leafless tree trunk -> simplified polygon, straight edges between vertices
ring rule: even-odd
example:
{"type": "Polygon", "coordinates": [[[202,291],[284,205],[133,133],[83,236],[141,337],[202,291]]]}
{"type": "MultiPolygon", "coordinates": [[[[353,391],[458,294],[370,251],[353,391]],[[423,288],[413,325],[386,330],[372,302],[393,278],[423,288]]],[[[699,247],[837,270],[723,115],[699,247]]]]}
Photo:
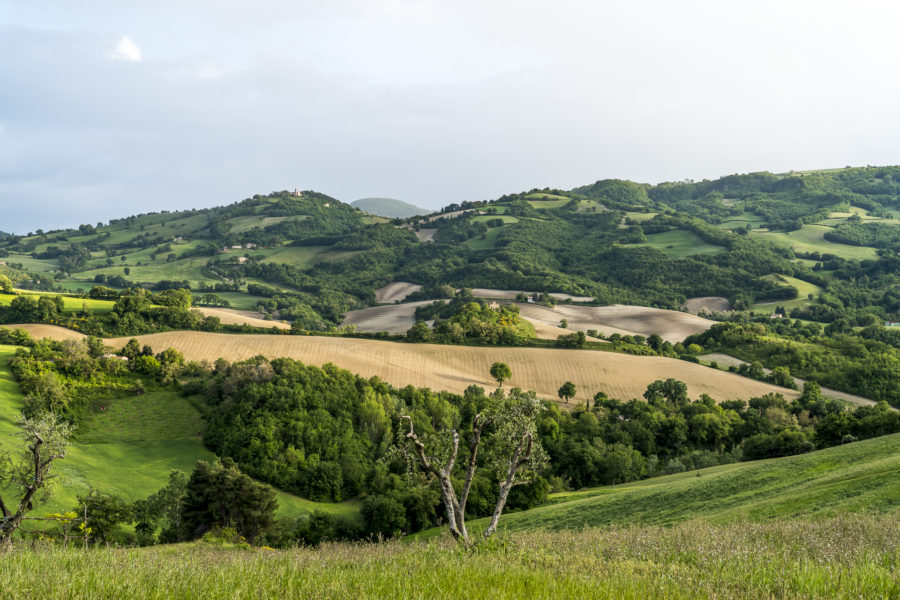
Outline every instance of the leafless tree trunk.
{"type": "MultiPolygon", "coordinates": [[[[474,417],[472,435],[462,491],[458,497],[452,483],[451,476],[458,454],[459,446],[459,434],[455,429],[451,431],[452,439],[452,447],[449,457],[443,465],[436,465],[433,459],[427,455],[425,446],[414,431],[411,415],[403,415],[399,418],[409,420],[409,432],[405,434],[415,448],[418,459],[425,471],[435,476],[438,480],[451,534],[457,540],[467,545],[472,543],[464,521],[467,501],[474,477],[480,445],[485,427],[496,421],[496,416],[487,417],[480,413],[474,417]]],[[[516,483],[516,474],[520,468],[532,459],[534,446],[534,432],[529,428],[519,429],[519,436],[514,440],[515,448],[511,457],[506,463],[505,477],[500,485],[499,495],[489,527],[484,534],[487,539],[495,532],[501,514],[506,504],[509,492],[516,483]]]]}
{"type": "MultiPolygon", "coordinates": [[[[454,538],[468,544],[470,540],[465,526],[464,505],[460,503],[452,484],[451,476],[458,452],[459,440],[459,435],[456,430],[452,430],[452,448],[450,456],[444,465],[436,465],[427,456],[424,445],[420,440],[414,430],[411,416],[401,414],[400,418],[409,420],[409,432],[405,435],[414,445],[420,462],[425,470],[437,478],[441,489],[441,493],[451,534],[454,538]]],[[[470,477],[466,477],[470,485],[470,477]]]]}
{"type": "Polygon", "coordinates": [[[531,459],[533,447],[533,434],[527,433],[522,436],[513,456],[510,460],[505,479],[500,484],[498,499],[489,525],[484,534],[485,539],[489,538],[496,530],[501,514],[506,504],[509,492],[516,483],[516,474],[519,468],[531,459]]]}

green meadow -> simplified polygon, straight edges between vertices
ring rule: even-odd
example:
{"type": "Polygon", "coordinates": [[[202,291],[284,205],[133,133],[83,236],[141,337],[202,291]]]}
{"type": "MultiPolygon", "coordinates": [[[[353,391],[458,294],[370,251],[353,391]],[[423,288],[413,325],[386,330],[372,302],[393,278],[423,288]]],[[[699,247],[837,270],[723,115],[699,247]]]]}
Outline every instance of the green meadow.
{"type": "MultiPolygon", "coordinates": [[[[857,513],[900,514],[900,435],[894,434],[792,457],[731,464],[647,479],[627,484],[551,495],[551,503],[531,510],[505,514],[501,519],[501,527],[510,533],[537,529],[578,530],[587,527],[658,525],[668,526],[697,519],[716,525],[747,522],[764,522],[774,519],[829,519],[857,513]]],[[[438,528],[411,536],[415,539],[428,539],[443,534],[438,528]]],[[[488,518],[469,522],[469,531],[480,531],[488,524],[488,518]]]]}
{"type": "MultiPolygon", "coordinates": [[[[67,452],[67,456],[54,465],[55,491],[49,503],[36,509],[34,516],[71,509],[77,504],[77,496],[95,488],[133,501],[150,495],[165,485],[171,470],[191,471],[198,460],[212,460],[215,456],[203,446],[200,434],[204,425],[199,413],[185,398],[173,391],[156,391],[139,396],[111,399],[98,398],[90,407],[67,452]]],[[[7,362],[16,350],[10,346],[0,346],[0,449],[17,451],[19,442],[15,419],[23,407],[21,390],[12,377],[7,362]]],[[[279,491],[277,516],[295,518],[317,509],[349,516],[358,516],[359,502],[327,503],[313,502],[279,491]]]]}
{"type": "Polygon", "coordinates": [[[810,304],[810,293],[814,299],[822,292],[822,288],[816,285],[796,278],[778,274],[765,276],[764,278],[797,288],[798,292],[797,299],[787,301],[767,302],[754,304],[751,308],[753,310],[759,310],[768,311],[777,306],[781,306],[788,310],[810,304]]]}
{"type": "Polygon", "coordinates": [[[646,243],[628,245],[625,247],[647,247],[656,248],[671,258],[682,258],[693,255],[702,254],[714,254],[724,251],[723,247],[707,243],[694,233],[686,230],[673,230],[664,232],[646,235],[646,243]]]}
{"type": "Polygon", "coordinates": [[[36,551],[20,548],[6,551],[0,571],[0,598],[202,598],[206,599],[283,598],[343,599],[347,598],[480,599],[559,598],[637,600],[653,599],[674,600],[697,598],[764,599],[892,599],[900,596],[900,520],[897,516],[851,515],[841,518],[713,525],[703,521],[689,521],[670,528],[654,526],[627,526],[559,531],[538,530],[508,534],[467,551],[446,538],[418,542],[326,543],[317,548],[257,549],[215,538],[193,543],[137,549],[99,548],[91,551],[46,547],[36,551]]]}
{"type": "Polygon", "coordinates": [[[629,218],[634,221],[641,222],[647,221],[652,219],[659,213],[655,212],[626,212],[626,218],[629,218]]]}
{"type": "MultiPolygon", "coordinates": [[[[74,312],[80,311],[87,307],[88,312],[97,313],[102,313],[111,312],[114,305],[114,301],[93,299],[87,298],[80,298],[62,295],[63,302],[65,311],[74,312]]],[[[16,296],[11,294],[0,294],[0,306],[9,306],[12,301],[16,296]]],[[[42,295],[46,295],[50,296],[59,294],[47,293],[39,293],[19,290],[17,295],[24,295],[34,297],[38,297],[42,295]]]]}
{"type": "Polygon", "coordinates": [[[759,230],[751,231],[750,234],[757,238],[770,241],[780,246],[791,248],[796,252],[810,253],[815,252],[833,254],[842,258],[858,260],[874,260],[877,256],[875,249],[870,247],[863,247],[834,243],[825,240],[823,236],[831,227],[817,224],[815,225],[805,225],[799,230],[788,232],[776,232],[759,230]]]}
{"type": "Polygon", "coordinates": [[[474,250],[483,250],[495,248],[497,238],[506,225],[500,227],[492,228],[483,234],[485,237],[477,236],[469,239],[464,242],[468,247],[474,250]]]}

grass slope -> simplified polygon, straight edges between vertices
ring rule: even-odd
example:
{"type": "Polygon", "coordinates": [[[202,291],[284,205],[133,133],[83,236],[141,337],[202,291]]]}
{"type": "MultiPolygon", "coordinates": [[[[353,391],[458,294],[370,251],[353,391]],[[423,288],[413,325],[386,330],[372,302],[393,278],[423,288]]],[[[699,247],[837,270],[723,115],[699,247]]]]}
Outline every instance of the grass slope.
{"type": "MultiPolygon", "coordinates": [[[[668,525],[698,518],[716,524],[745,521],[764,521],[776,518],[829,518],[858,512],[900,513],[900,479],[896,475],[900,469],[900,433],[797,456],[727,465],[640,481],[620,486],[593,489],[557,496],[554,504],[502,517],[500,526],[510,531],[516,531],[546,528],[555,530],[614,525],[668,525]]],[[[488,520],[482,519],[471,523],[470,530],[485,527],[488,520]]],[[[421,535],[435,535],[435,529],[421,535]]]]}
{"type": "MultiPolygon", "coordinates": [[[[87,298],[78,298],[64,295],[62,297],[65,312],[78,312],[85,308],[92,313],[104,313],[111,312],[114,305],[114,301],[93,299],[87,298]]],[[[16,296],[11,294],[0,294],[0,306],[9,306],[12,301],[16,296]]],[[[40,293],[25,291],[19,291],[17,295],[25,295],[35,299],[43,295],[51,296],[59,294],[47,293],[40,293]]]]}
{"type": "Polygon", "coordinates": [[[782,306],[788,311],[794,308],[811,304],[810,295],[814,298],[818,296],[823,290],[820,286],[799,279],[779,274],[766,276],[764,278],[773,280],[797,288],[798,292],[798,296],[795,300],[757,303],[753,305],[752,309],[761,309],[764,311],[770,310],[777,306],[782,306]]]}
{"type": "MultiPolygon", "coordinates": [[[[146,497],[165,485],[171,470],[191,471],[198,460],[212,461],[215,455],[204,447],[199,435],[202,428],[201,416],[186,400],[175,393],[163,391],[130,398],[100,401],[76,433],[76,440],[69,445],[66,458],[58,462],[54,468],[57,485],[50,503],[36,508],[35,515],[69,509],[76,505],[77,497],[93,488],[118,495],[130,501],[146,497]]],[[[10,346],[0,346],[0,449],[16,452],[20,446],[15,420],[22,407],[22,392],[9,371],[7,362],[16,349],[10,346]]],[[[295,518],[317,509],[352,516],[357,515],[359,504],[354,501],[339,503],[316,503],[278,491],[278,516],[295,518]]]]}
{"type": "Polygon", "coordinates": [[[790,248],[796,251],[806,253],[815,252],[833,254],[842,258],[858,260],[873,260],[878,257],[874,248],[854,246],[830,242],[824,239],[824,234],[832,228],[824,225],[804,225],[801,229],[790,232],[752,231],[750,234],[761,239],[769,240],[778,245],[790,248]]]}
{"type": "Polygon", "coordinates": [[[672,230],[670,231],[646,235],[647,242],[639,244],[628,245],[625,247],[637,247],[644,246],[658,249],[671,258],[682,258],[693,255],[702,254],[714,254],[724,251],[723,247],[710,244],[703,240],[693,232],[684,230],[672,230]]]}
{"type": "Polygon", "coordinates": [[[743,523],[720,527],[694,522],[671,528],[647,527],[607,530],[518,533],[466,552],[448,539],[417,543],[325,544],[321,547],[275,551],[204,542],[142,549],[101,548],[89,552],[48,548],[36,553],[23,548],[5,554],[0,576],[0,596],[46,598],[416,598],[443,599],[597,598],[625,600],[707,598],[761,599],[776,598],[830,599],[897,598],[900,593],[900,518],[864,516],[820,522],[743,523]]]}

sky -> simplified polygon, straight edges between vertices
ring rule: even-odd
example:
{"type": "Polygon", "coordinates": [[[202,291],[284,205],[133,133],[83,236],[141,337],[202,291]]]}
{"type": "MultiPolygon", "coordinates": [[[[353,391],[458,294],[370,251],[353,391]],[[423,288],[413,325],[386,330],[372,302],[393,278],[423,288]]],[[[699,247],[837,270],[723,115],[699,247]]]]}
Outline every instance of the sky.
{"type": "Polygon", "coordinates": [[[543,187],[568,189],[610,177],[650,183],[710,178],[740,172],[795,170],[900,163],[899,3],[884,1],[758,1],[422,0],[203,0],[0,0],[0,230],[18,233],[98,222],[138,213],[215,206],[282,189],[313,189],[347,202],[367,196],[393,197],[428,208],[543,187]]]}

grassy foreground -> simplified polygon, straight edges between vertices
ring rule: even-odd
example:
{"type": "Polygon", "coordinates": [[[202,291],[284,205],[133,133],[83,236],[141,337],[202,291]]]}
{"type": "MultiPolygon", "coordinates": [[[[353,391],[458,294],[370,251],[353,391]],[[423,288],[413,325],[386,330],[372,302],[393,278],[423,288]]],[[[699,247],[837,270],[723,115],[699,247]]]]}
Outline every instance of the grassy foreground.
{"type": "Polygon", "coordinates": [[[556,532],[538,531],[514,534],[469,552],[460,549],[447,539],[418,543],[328,544],[316,549],[285,550],[224,548],[202,543],[145,549],[64,550],[59,548],[17,549],[0,554],[0,598],[495,598],[615,598],[619,599],[756,598],[897,598],[900,594],[900,519],[894,516],[858,515],[823,521],[778,521],[761,524],[737,523],[719,527],[705,522],[687,522],[669,529],[655,526],[556,532]]]}

